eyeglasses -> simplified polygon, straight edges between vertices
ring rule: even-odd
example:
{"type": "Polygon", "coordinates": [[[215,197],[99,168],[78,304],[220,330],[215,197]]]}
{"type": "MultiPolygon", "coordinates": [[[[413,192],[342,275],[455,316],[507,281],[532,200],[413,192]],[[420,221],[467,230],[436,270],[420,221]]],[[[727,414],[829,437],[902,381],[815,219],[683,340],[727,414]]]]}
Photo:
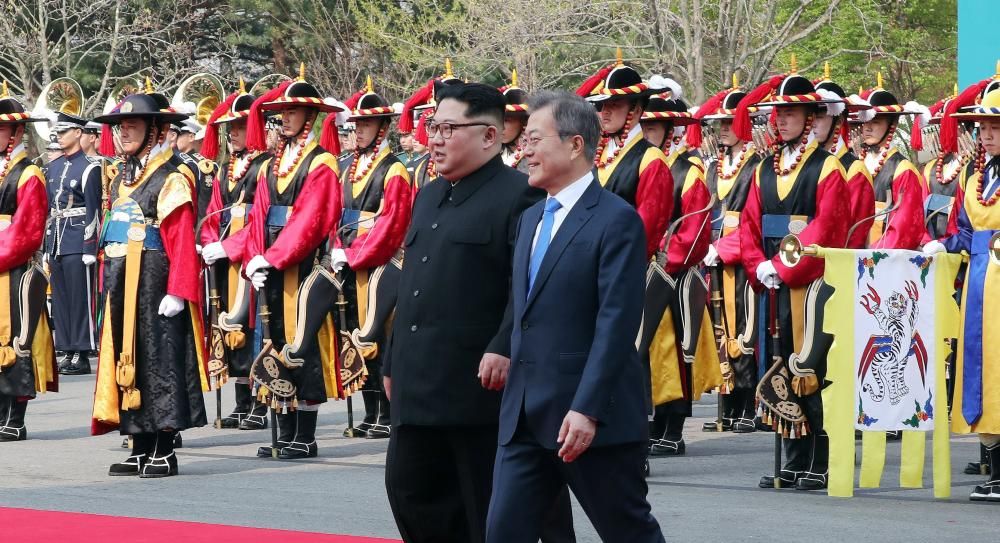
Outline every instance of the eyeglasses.
{"type": "Polygon", "coordinates": [[[434,138],[440,133],[441,137],[445,140],[451,139],[454,128],[460,128],[478,126],[493,126],[492,124],[483,122],[463,123],[448,123],[446,122],[438,123],[431,121],[426,124],[426,130],[429,138],[434,138]]]}

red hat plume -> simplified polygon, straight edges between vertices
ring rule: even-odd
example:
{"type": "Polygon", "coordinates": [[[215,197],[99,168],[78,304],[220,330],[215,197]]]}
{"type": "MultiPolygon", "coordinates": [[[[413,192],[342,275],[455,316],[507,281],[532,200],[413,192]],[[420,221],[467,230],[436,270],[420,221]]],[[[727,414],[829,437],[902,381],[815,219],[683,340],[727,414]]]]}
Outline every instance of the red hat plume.
{"type": "Polygon", "coordinates": [[[616,64],[612,64],[601,69],[596,73],[587,79],[577,88],[575,92],[578,96],[585,97],[589,96],[593,91],[608,75],[615,66],[616,68],[616,64]]]}
{"type": "Polygon", "coordinates": [[[973,105],[976,99],[989,84],[993,78],[988,78],[969,86],[953,99],[948,104],[945,108],[940,127],[940,146],[942,151],[946,153],[957,152],[958,126],[958,120],[952,116],[962,107],[973,105]]]}
{"type": "Polygon", "coordinates": [[[322,125],[322,130],[319,145],[335,156],[341,155],[338,129],[335,123],[337,114],[331,111],[327,115],[322,125]]]}
{"type": "Polygon", "coordinates": [[[399,132],[405,134],[410,133],[414,130],[413,121],[413,111],[415,107],[426,104],[431,98],[433,94],[435,79],[430,79],[427,84],[414,93],[404,104],[398,126],[399,132]]]}
{"type": "Polygon", "coordinates": [[[228,113],[234,102],[240,93],[235,92],[230,95],[214,109],[208,120],[205,130],[205,135],[201,150],[201,155],[210,160],[216,160],[219,152],[219,148],[218,125],[214,122],[224,115],[228,113]]]}
{"type": "Polygon", "coordinates": [[[254,151],[266,151],[267,147],[265,133],[265,122],[262,109],[262,105],[275,100],[283,95],[288,86],[292,84],[295,80],[289,80],[283,82],[273,89],[267,92],[252,103],[248,117],[246,143],[247,149],[254,151]]]}
{"type": "Polygon", "coordinates": [[[752,123],[749,112],[749,108],[762,101],[776,89],[787,76],[787,74],[781,74],[775,76],[751,91],[741,100],[736,109],[733,125],[733,130],[737,137],[744,141],[752,141],[752,123]]]}
{"type": "Polygon", "coordinates": [[[688,145],[693,148],[699,148],[702,143],[702,132],[701,121],[706,115],[713,114],[717,111],[725,97],[732,89],[727,89],[717,93],[707,100],[697,111],[692,117],[698,121],[688,126],[685,135],[688,145]]]}

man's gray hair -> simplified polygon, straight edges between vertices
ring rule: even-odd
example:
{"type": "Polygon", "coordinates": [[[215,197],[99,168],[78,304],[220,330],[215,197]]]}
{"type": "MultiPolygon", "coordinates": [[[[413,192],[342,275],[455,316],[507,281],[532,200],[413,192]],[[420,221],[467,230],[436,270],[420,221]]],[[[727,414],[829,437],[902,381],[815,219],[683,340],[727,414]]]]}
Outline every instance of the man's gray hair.
{"type": "Polygon", "coordinates": [[[585,157],[592,161],[595,155],[600,136],[600,122],[594,106],[575,94],[564,91],[541,91],[532,95],[529,100],[529,111],[533,113],[550,107],[560,138],[564,141],[568,138],[579,135],[583,140],[585,157]]]}

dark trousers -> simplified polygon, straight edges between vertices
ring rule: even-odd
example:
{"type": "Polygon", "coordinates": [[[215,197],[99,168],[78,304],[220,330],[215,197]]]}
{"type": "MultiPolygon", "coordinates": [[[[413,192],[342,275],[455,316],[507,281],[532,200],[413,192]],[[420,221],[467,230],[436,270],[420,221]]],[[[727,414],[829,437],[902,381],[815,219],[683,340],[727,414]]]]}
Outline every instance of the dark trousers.
{"type": "MultiPolygon", "coordinates": [[[[386,461],[386,488],[393,515],[403,541],[410,543],[481,543],[485,541],[486,521],[493,484],[493,462],[497,452],[497,425],[434,427],[405,425],[393,428],[388,447],[386,461]]],[[[574,542],[571,505],[564,484],[561,492],[553,493],[547,505],[546,525],[541,536],[543,543],[574,542]]]]}
{"type": "Polygon", "coordinates": [[[70,352],[95,350],[94,323],[92,309],[92,295],[94,284],[94,275],[91,268],[83,264],[81,254],[74,254],[53,257],[49,258],[52,316],[54,327],[54,344],[56,350],[70,352]]]}
{"type": "Polygon", "coordinates": [[[542,447],[529,435],[519,430],[512,442],[498,448],[494,472],[493,492],[487,524],[487,543],[533,543],[539,539],[543,526],[551,516],[552,503],[568,484],[603,541],[624,541],[642,543],[658,543],[664,541],[659,525],[653,516],[646,495],[648,490],[643,469],[648,444],[642,442],[591,448],[569,465],[559,459],[556,451],[542,447]]]}

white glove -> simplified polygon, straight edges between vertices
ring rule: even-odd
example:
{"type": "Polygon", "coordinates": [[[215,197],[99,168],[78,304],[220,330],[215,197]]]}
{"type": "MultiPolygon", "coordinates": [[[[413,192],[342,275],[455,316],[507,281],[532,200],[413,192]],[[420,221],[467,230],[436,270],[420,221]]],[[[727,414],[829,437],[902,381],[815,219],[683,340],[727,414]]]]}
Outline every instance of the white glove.
{"type": "Polygon", "coordinates": [[[196,244],[195,246],[197,255],[198,254],[202,254],[203,250],[203,248],[200,244],[196,244]]]}
{"type": "Polygon", "coordinates": [[[713,267],[717,265],[720,260],[718,251],[714,245],[710,244],[706,255],[703,260],[703,264],[707,267],[713,267]]]}
{"type": "Polygon", "coordinates": [[[256,255],[247,263],[245,271],[247,277],[249,277],[261,270],[273,267],[262,255],[256,255]]]}
{"type": "Polygon", "coordinates": [[[49,261],[49,255],[47,252],[43,252],[42,255],[42,263],[43,265],[47,265],[49,261]]]}
{"type": "Polygon", "coordinates": [[[946,252],[946,248],[941,242],[936,240],[932,240],[923,246],[922,251],[925,254],[932,255],[937,253],[946,252]]]}
{"type": "Polygon", "coordinates": [[[81,258],[82,263],[86,266],[91,266],[96,263],[97,259],[96,256],[88,254],[84,254],[81,258]]]}
{"type": "Polygon", "coordinates": [[[334,272],[338,272],[348,263],[345,251],[343,249],[337,248],[331,250],[331,266],[334,272]]]}
{"type": "Polygon", "coordinates": [[[167,317],[173,317],[179,314],[185,307],[184,300],[174,295],[167,294],[162,299],[159,306],[158,313],[159,315],[167,317]]]}
{"type": "Polygon", "coordinates": [[[756,270],[756,275],[759,281],[768,289],[774,289],[779,287],[782,282],[772,262],[768,260],[761,263],[756,270]]]}
{"type": "Polygon", "coordinates": [[[261,270],[254,273],[250,276],[251,282],[256,289],[260,289],[264,287],[268,274],[267,269],[261,270]]]}
{"type": "Polygon", "coordinates": [[[213,242],[203,247],[201,253],[203,259],[207,265],[212,265],[217,261],[228,257],[228,256],[223,247],[221,242],[213,242]]]}

